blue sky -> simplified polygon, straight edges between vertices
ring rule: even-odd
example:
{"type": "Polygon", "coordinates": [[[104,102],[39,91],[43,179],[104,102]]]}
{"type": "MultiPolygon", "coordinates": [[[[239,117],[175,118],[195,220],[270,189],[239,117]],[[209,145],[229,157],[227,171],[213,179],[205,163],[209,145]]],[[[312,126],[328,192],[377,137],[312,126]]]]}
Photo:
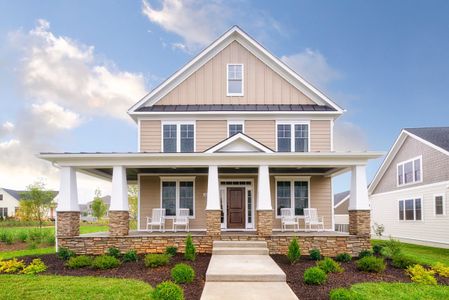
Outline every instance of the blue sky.
{"type": "MultiPolygon", "coordinates": [[[[449,109],[449,1],[184,1],[137,1],[0,1],[0,105],[0,186],[21,188],[39,177],[46,177],[50,186],[57,187],[57,173],[32,155],[40,151],[136,151],[136,127],[126,115],[126,108],[183,65],[211,41],[236,23],[347,110],[346,114],[337,122],[339,143],[353,149],[388,150],[402,127],[446,126],[449,109]]],[[[348,176],[336,180],[335,191],[347,188],[348,176]]],[[[86,193],[96,185],[107,190],[107,183],[89,183],[85,178],[86,193]]],[[[379,164],[379,160],[369,164],[368,179],[372,178],[379,164]]]]}

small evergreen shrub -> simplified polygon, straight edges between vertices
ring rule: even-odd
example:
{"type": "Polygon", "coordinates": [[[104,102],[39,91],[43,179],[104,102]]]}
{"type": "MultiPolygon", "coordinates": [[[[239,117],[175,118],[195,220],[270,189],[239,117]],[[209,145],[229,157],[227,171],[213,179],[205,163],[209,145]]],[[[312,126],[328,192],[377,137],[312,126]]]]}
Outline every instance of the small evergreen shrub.
{"type": "Polygon", "coordinates": [[[156,286],[152,291],[151,294],[151,298],[154,300],[184,300],[184,293],[182,288],[178,285],[170,281],[164,281],[156,286]]]}
{"type": "Polygon", "coordinates": [[[350,254],[346,253],[340,253],[336,256],[335,260],[339,262],[347,262],[351,261],[352,257],[350,254]]]}
{"type": "Polygon", "coordinates": [[[340,273],[344,271],[344,270],[339,263],[328,257],[324,258],[324,259],[317,262],[316,265],[326,273],[340,273]]]}
{"type": "Polygon", "coordinates": [[[136,250],[130,250],[124,254],[123,257],[123,261],[126,262],[133,262],[138,261],[138,256],[136,250]]]}
{"type": "Polygon", "coordinates": [[[68,249],[69,248],[60,247],[58,250],[57,254],[59,258],[64,259],[62,260],[67,260],[75,256],[75,252],[68,249]]]}
{"type": "Polygon", "coordinates": [[[436,273],[442,277],[449,277],[449,267],[439,262],[436,263],[436,264],[432,266],[432,270],[436,272],[436,273]]]}
{"type": "Polygon", "coordinates": [[[24,264],[23,260],[17,260],[16,258],[12,258],[14,259],[4,261],[0,261],[0,273],[4,273],[9,274],[16,273],[20,271],[25,268],[25,264],[24,264]]]}
{"type": "Polygon", "coordinates": [[[315,248],[310,250],[309,255],[312,260],[320,260],[321,258],[321,254],[319,249],[315,248]]]}
{"type": "Polygon", "coordinates": [[[184,257],[188,260],[193,261],[196,259],[196,249],[193,243],[192,236],[189,234],[186,240],[186,245],[184,257]]]}
{"type": "Polygon", "coordinates": [[[3,231],[0,235],[0,241],[1,241],[9,245],[13,243],[14,239],[14,235],[10,232],[6,231],[3,231]]]}
{"type": "Polygon", "coordinates": [[[353,300],[357,299],[357,298],[352,291],[346,288],[338,288],[332,290],[329,295],[330,296],[330,300],[353,300]]]}
{"type": "Polygon", "coordinates": [[[412,257],[400,253],[395,255],[392,258],[392,265],[397,268],[404,269],[409,268],[407,267],[412,266],[419,263],[412,257]]]}
{"type": "Polygon", "coordinates": [[[168,264],[170,259],[170,256],[166,254],[148,254],[145,256],[144,263],[146,267],[154,268],[168,264]]]}
{"type": "Polygon", "coordinates": [[[172,268],[171,273],[172,279],[173,279],[175,283],[189,283],[193,281],[195,277],[195,273],[194,269],[190,266],[186,264],[182,263],[176,265],[172,268]]]}
{"type": "Polygon", "coordinates": [[[382,250],[384,246],[383,244],[375,244],[372,248],[374,254],[376,255],[380,255],[382,250]]]}
{"type": "Polygon", "coordinates": [[[397,255],[401,253],[401,249],[402,245],[400,241],[391,238],[387,241],[385,241],[384,245],[380,252],[382,256],[389,258],[392,258],[397,255]]]}
{"type": "Polygon", "coordinates": [[[28,237],[28,233],[24,230],[22,230],[18,232],[16,236],[17,241],[22,242],[22,243],[26,242],[26,241],[28,237]]]}
{"type": "Polygon", "coordinates": [[[407,273],[410,277],[413,282],[420,284],[433,285],[437,285],[437,281],[435,277],[434,276],[435,272],[432,270],[428,270],[421,265],[417,264],[413,266],[409,266],[406,271],[407,273]]]}
{"type": "Polygon", "coordinates": [[[47,270],[47,266],[43,263],[41,259],[32,259],[34,260],[19,273],[30,275],[34,275],[43,272],[47,270]]]}
{"type": "Polygon", "coordinates": [[[372,256],[373,256],[373,252],[370,250],[363,250],[359,253],[358,258],[362,259],[361,258],[372,256]]]}
{"type": "Polygon", "coordinates": [[[110,256],[117,258],[117,259],[120,258],[121,254],[120,250],[118,248],[114,247],[110,247],[107,252],[107,255],[110,256]]]}
{"type": "Polygon", "coordinates": [[[54,235],[50,235],[45,238],[45,243],[50,246],[54,246],[55,244],[55,237],[54,235]]]}
{"type": "Polygon", "coordinates": [[[66,266],[71,269],[75,269],[87,267],[91,266],[93,261],[91,257],[84,255],[79,255],[81,256],[76,256],[72,257],[67,261],[66,266]]]}
{"type": "Polygon", "coordinates": [[[326,274],[323,270],[318,267],[312,267],[307,269],[306,269],[304,273],[304,282],[307,284],[316,285],[320,285],[325,283],[327,279],[327,275],[326,274]]]}
{"type": "Polygon", "coordinates": [[[295,238],[293,238],[290,243],[288,249],[287,257],[291,264],[295,264],[300,258],[301,254],[301,250],[297,239],[295,238]]]}
{"type": "Polygon", "coordinates": [[[380,258],[372,256],[365,256],[357,261],[356,263],[357,269],[362,271],[369,272],[374,272],[379,273],[384,271],[386,266],[383,258],[380,258]]]}
{"type": "Polygon", "coordinates": [[[94,260],[92,262],[92,267],[96,269],[110,269],[118,267],[121,263],[120,260],[112,256],[106,255],[102,255],[94,258],[94,260]]]}
{"type": "Polygon", "coordinates": [[[178,248],[175,246],[167,246],[165,250],[165,253],[171,256],[175,256],[177,253],[178,248]]]}

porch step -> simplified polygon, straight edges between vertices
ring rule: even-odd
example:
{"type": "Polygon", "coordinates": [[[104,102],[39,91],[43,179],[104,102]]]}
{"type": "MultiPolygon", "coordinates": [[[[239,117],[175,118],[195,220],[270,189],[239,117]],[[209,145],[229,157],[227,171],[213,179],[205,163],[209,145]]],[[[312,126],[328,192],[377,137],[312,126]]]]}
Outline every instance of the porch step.
{"type": "Polygon", "coordinates": [[[213,247],[216,248],[267,248],[267,242],[265,241],[214,241],[213,243],[213,247]]]}
{"type": "Polygon", "coordinates": [[[212,253],[212,254],[221,255],[266,255],[270,254],[268,248],[256,247],[255,248],[251,247],[240,247],[242,248],[235,247],[218,247],[214,246],[212,253]]]}

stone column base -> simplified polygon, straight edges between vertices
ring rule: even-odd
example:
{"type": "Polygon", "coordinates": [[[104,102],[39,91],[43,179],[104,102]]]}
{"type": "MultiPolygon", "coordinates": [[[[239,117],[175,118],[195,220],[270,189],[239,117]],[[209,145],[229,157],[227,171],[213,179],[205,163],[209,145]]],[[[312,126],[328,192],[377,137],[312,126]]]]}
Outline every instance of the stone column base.
{"type": "Polygon", "coordinates": [[[370,210],[349,210],[349,235],[369,236],[370,234],[370,210]]]}
{"type": "Polygon", "coordinates": [[[129,233],[129,212],[127,211],[109,211],[109,234],[112,236],[127,236],[129,233]]]}
{"type": "Polygon", "coordinates": [[[221,234],[221,210],[206,210],[206,223],[207,235],[212,236],[220,236],[221,234]]]}
{"type": "Polygon", "coordinates": [[[60,237],[70,237],[79,236],[80,232],[80,212],[78,211],[63,211],[65,212],[59,211],[61,212],[57,212],[57,236],[60,237]]]}
{"type": "Polygon", "coordinates": [[[273,223],[273,210],[258,210],[257,213],[257,234],[260,236],[270,236],[272,235],[273,223]]]}

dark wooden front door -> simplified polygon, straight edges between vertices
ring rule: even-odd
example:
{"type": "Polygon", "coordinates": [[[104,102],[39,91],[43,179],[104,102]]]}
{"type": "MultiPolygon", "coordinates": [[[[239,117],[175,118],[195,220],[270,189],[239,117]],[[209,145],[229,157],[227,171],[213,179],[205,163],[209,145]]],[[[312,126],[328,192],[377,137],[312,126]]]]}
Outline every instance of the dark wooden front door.
{"type": "Polygon", "coordinates": [[[228,187],[227,190],[227,228],[238,228],[245,229],[245,187],[228,187]]]}

